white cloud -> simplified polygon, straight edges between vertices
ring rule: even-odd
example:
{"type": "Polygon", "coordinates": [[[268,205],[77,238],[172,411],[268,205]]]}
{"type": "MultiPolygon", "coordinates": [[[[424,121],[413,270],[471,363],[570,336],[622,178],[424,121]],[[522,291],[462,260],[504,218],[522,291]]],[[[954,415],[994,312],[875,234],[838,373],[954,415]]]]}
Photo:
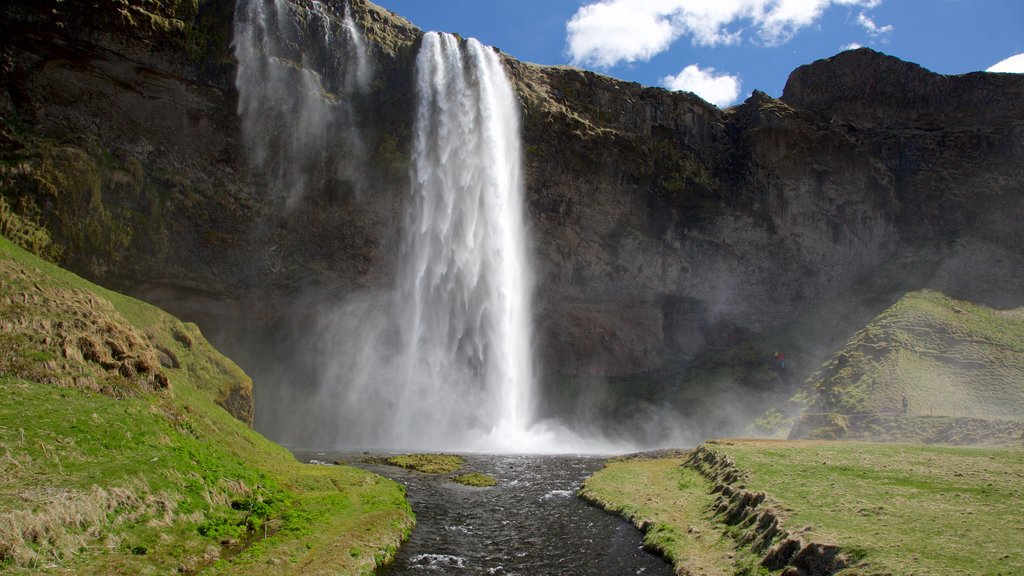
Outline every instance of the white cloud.
{"type": "Polygon", "coordinates": [[[679,38],[689,36],[696,45],[710,46],[736,44],[741,40],[746,26],[766,45],[777,45],[787,42],[799,30],[814,23],[833,4],[868,9],[878,6],[882,0],[597,0],[580,7],[566,25],[568,51],[573,63],[608,67],[623,62],[645,61],[664,51],[679,38]]]}
{"type": "Polygon", "coordinates": [[[858,16],[857,21],[871,36],[879,36],[893,31],[894,27],[891,25],[878,26],[871,18],[867,16],[865,12],[861,12],[858,16]]]}
{"type": "Polygon", "coordinates": [[[992,72],[1017,73],[1024,73],[1024,52],[1007,58],[995,64],[985,71],[992,72]]]}
{"type": "Polygon", "coordinates": [[[839,48],[843,51],[851,50],[855,50],[863,47],[862,45],[856,42],[852,42],[850,43],[842,46],[839,48]]]}
{"type": "Polygon", "coordinates": [[[882,0],[835,0],[836,5],[853,6],[857,6],[869,10],[877,7],[882,4],[882,0]]]}
{"type": "Polygon", "coordinates": [[[665,77],[661,79],[662,84],[668,89],[693,92],[705,100],[720,107],[725,107],[735,102],[740,94],[741,82],[738,76],[726,74],[716,74],[715,69],[710,67],[702,69],[697,64],[691,64],[683,69],[678,75],[665,77]]]}

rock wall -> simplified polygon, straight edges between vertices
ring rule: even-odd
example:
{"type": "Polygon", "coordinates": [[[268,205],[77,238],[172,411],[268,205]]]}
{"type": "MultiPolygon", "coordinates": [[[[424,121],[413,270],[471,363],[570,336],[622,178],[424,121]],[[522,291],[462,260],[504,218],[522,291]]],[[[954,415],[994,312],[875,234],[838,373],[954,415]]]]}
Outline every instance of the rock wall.
{"type": "MultiPolygon", "coordinates": [[[[535,66],[504,57],[522,102],[530,221],[537,266],[537,345],[546,375],[621,376],[683,366],[705,351],[729,347],[798,318],[811,302],[840,294],[910,245],[975,237],[999,253],[1022,253],[1024,201],[1024,78],[1014,75],[943,76],[864,48],[801,67],[792,75],[780,100],[757,91],[740,106],[722,111],[690,94],[648,88],[572,68],[535,66]]],[[[302,353],[321,309],[392,286],[399,229],[404,212],[412,106],[412,66],[420,32],[399,17],[362,0],[351,0],[353,16],[369,41],[376,78],[364,98],[352,104],[370,156],[358,179],[330,178],[296,207],[284,210],[245,161],[240,135],[230,39],[234,1],[222,0],[153,4],[136,0],[17,1],[0,8],[0,32],[6,40],[0,54],[0,192],[12,209],[50,233],[59,262],[104,284],[152,301],[201,324],[210,336],[253,374],[270,406],[298,392],[279,383],[317,379],[302,353]]],[[[956,278],[971,265],[969,253],[946,278],[952,290],[972,291],[956,278]]],[[[1008,302],[1023,299],[1012,289],[995,294],[1008,302]]],[[[308,0],[292,0],[298,12],[314,9],[308,0]]],[[[326,3],[338,15],[344,3],[326,3]]]]}

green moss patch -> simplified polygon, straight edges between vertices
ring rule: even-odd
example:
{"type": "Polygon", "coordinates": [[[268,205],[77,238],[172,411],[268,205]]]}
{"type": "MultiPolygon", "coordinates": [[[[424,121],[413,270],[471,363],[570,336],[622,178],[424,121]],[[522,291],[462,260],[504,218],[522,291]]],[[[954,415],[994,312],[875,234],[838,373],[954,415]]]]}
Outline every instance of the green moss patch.
{"type": "Polygon", "coordinates": [[[385,460],[386,464],[400,467],[428,474],[450,474],[456,472],[464,465],[465,461],[462,457],[456,455],[440,454],[409,454],[390,457],[385,460]]]}
{"type": "Polygon", "coordinates": [[[497,481],[492,475],[476,472],[454,476],[453,481],[460,484],[473,487],[489,487],[497,485],[497,481]]]}

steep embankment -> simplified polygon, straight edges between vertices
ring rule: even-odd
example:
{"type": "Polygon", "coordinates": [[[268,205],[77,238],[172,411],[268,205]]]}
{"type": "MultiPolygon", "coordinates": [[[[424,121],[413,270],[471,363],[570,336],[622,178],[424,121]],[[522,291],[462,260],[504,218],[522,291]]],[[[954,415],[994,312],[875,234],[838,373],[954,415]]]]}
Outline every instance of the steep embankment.
{"type": "Polygon", "coordinates": [[[740,440],[711,442],[684,456],[625,459],[612,462],[585,482],[580,495],[611,511],[625,515],[647,532],[645,544],[663,552],[683,574],[781,574],[799,576],[837,574],[1012,574],[1024,569],[1024,557],[1015,538],[1024,518],[1015,503],[1020,497],[1024,451],[1015,449],[946,448],[855,443],[740,440]]]}
{"type": "Polygon", "coordinates": [[[158,572],[249,574],[346,574],[367,572],[390,555],[412,526],[413,517],[398,484],[353,468],[304,465],[245,425],[251,417],[251,382],[237,366],[214,350],[194,325],[183,323],[150,305],[110,292],[32,256],[0,237],[0,571],[15,574],[30,572],[121,574],[158,572]]]}
{"type": "Polygon", "coordinates": [[[1015,442],[1024,436],[1024,308],[995,309],[952,298],[931,290],[908,294],[869,323],[809,379],[798,398],[805,403],[803,414],[790,434],[792,438],[852,438],[952,443],[1015,442]],[[907,398],[907,414],[903,415],[903,398],[907,398]]]}

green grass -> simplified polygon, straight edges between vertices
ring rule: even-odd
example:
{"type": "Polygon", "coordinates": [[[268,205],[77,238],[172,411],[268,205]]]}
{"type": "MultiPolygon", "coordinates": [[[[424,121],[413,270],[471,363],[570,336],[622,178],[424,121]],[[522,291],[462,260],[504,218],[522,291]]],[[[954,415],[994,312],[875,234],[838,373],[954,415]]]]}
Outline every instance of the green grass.
{"type": "Polygon", "coordinates": [[[644,546],[661,554],[679,569],[686,569],[691,573],[712,576],[732,574],[738,571],[737,567],[748,560],[747,555],[736,553],[731,542],[708,516],[708,508],[713,500],[710,483],[696,471],[681,467],[684,458],[680,456],[668,458],[619,460],[608,462],[604,468],[587,479],[578,493],[581,497],[611,512],[621,515],[645,530],[644,546]]]}
{"type": "Polygon", "coordinates": [[[896,411],[904,394],[908,397],[912,413],[951,416],[1024,415],[1024,324],[1024,310],[1001,311],[950,298],[933,291],[920,291],[909,294],[884,312],[854,337],[842,353],[847,356],[840,367],[838,357],[822,371],[819,387],[831,389],[839,398],[817,397],[820,407],[833,407],[842,412],[863,411],[896,411]]]}
{"type": "Polygon", "coordinates": [[[807,526],[814,541],[837,544],[846,550],[856,551],[864,564],[848,571],[852,574],[1007,575],[1024,573],[1024,508],[1024,451],[1016,449],[951,448],[867,443],[739,441],[718,443],[713,447],[731,457],[739,469],[749,472],[748,490],[767,492],[784,507],[784,526],[793,531],[807,526]]]}
{"type": "MultiPolygon", "coordinates": [[[[934,447],[868,443],[808,441],[730,440],[712,442],[709,447],[730,457],[744,476],[746,490],[766,493],[786,532],[799,533],[804,541],[837,545],[857,562],[840,574],[909,576],[918,573],[932,576],[973,575],[1014,575],[1024,573],[1024,508],[1024,449],[934,447]]],[[[579,495],[646,528],[645,546],[661,551],[675,566],[699,575],[768,573],[749,549],[738,548],[731,535],[739,535],[738,527],[725,525],[709,508],[714,499],[709,481],[693,469],[681,467],[685,458],[629,459],[613,461],[586,481],[579,495]]]]}
{"type": "MultiPolygon", "coordinates": [[[[998,310],[950,298],[938,292],[926,290],[908,294],[862,329],[811,378],[801,394],[808,414],[893,414],[901,410],[902,397],[908,399],[910,416],[920,419],[927,417],[969,418],[987,420],[1024,420],[1024,309],[998,310]]],[[[848,422],[815,423],[798,431],[799,436],[835,437],[850,434],[870,438],[924,440],[945,422],[924,420],[899,424],[887,423],[876,433],[853,419],[848,422]]],[[[1020,436],[1010,431],[1008,437],[1020,436]]]]}
{"type": "Polygon", "coordinates": [[[456,472],[464,465],[465,461],[462,457],[456,455],[440,454],[409,454],[390,457],[385,460],[386,464],[405,468],[428,474],[450,474],[456,472]]]}
{"type": "Polygon", "coordinates": [[[285,450],[262,437],[219,406],[251,394],[251,382],[238,367],[212,349],[195,326],[182,323],[151,306],[101,288],[39,259],[0,238],[0,409],[0,573],[157,574],[202,570],[215,574],[367,573],[392,555],[413,524],[413,516],[400,485],[356,468],[300,464],[285,450]],[[162,366],[169,387],[153,390],[93,362],[63,357],[62,339],[103,333],[132,344],[131,354],[155,354],[156,347],[174,357],[177,368],[162,366]]]}
{"type": "Polygon", "coordinates": [[[473,487],[491,487],[497,485],[497,481],[492,475],[476,472],[454,476],[453,481],[460,484],[473,487]]]}

